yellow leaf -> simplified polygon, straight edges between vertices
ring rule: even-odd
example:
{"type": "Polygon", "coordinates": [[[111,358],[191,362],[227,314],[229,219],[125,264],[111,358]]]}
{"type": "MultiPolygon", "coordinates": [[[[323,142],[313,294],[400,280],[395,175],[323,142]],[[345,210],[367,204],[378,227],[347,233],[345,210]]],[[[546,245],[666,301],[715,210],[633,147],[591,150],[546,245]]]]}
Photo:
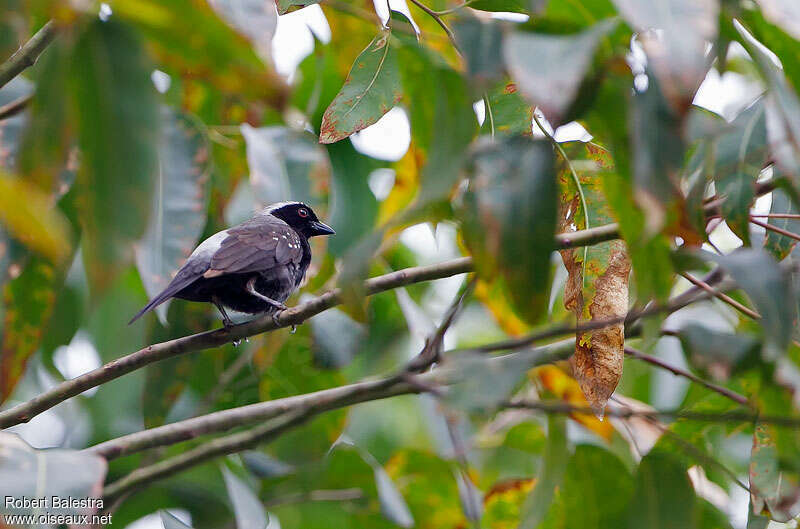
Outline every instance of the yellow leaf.
{"type": "Polygon", "coordinates": [[[71,246],[71,237],[68,223],[59,210],[55,208],[50,197],[36,186],[7,175],[0,174],[0,223],[18,240],[32,250],[58,263],[67,256],[71,246]]]}

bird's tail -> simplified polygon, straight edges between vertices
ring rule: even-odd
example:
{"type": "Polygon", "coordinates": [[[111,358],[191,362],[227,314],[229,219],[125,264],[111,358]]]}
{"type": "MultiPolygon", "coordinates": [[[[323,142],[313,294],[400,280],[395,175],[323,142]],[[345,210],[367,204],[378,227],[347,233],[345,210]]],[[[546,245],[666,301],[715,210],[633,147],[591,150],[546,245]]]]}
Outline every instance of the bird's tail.
{"type": "Polygon", "coordinates": [[[171,297],[171,294],[165,291],[160,294],[154,298],[135,315],[128,323],[129,326],[133,323],[146,313],[155,308],[164,302],[171,297]]]}

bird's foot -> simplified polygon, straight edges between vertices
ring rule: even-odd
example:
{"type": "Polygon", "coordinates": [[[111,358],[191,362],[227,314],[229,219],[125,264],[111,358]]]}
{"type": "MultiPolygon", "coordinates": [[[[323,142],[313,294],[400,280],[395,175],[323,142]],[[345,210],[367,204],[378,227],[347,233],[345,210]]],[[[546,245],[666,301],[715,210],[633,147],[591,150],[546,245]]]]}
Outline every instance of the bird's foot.
{"type": "Polygon", "coordinates": [[[278,311],[276,311],[271,314],[272,320],[276,327],[280,327],[282,326],[279,320],[279,316],[282,312],[282,310],[278,311]]]}

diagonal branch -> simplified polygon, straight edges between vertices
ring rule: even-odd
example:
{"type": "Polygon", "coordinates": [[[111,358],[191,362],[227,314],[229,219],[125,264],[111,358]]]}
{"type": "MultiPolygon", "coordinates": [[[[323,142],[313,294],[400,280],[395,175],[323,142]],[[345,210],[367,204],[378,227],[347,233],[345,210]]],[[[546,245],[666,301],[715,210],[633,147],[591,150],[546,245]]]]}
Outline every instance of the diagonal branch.
{"type": "MultiPolygon", "coordinates": [[[[24,422],[62,402],[85,391],[155,362],[190,352],[208,349],[278,328],[301,324],[309,318],[341,303],[341,290],[334,289],[314,299],[278,313],[275,319],[267,316],[231,327],[191,335],[152,345],[112,361],[79,377],[65,381],[32,399],[0,413],[0,429],[24,422]]],[[[369,279],[364,284],[365,295],[371,295],[411,284],[448,277],[473,271],[472,258],[460,258],[433,265],[409,268],[369,279]]],[[[556,236],[556,246],[560,249],[594,244],[619,237],[616,223],[591,229],[556,236]]]]}
{"type": "Polygon", "coordinates": [[[50,43],[56,35],[56,28],[54,20],[50,20],[42,26],[39,31],[4,63],[0,65],[0,89],[27,68],[34,65],[39,56],[50,43]]]}
{"type": "MultiPolygon", "coordinates": [[[[238,452],[272,440],[292,428],[300,425],[321,412],[362,402],[404,394],[419,393],[421,389],[397,376],[343,386],[304,395],[275,400],[211,414],[132,434],[86,449],[108,459],[176,441],[176,435],[192,438],[202,434],[267,420],[265,424],[243,432],[231,434],[211,440],[181,454],[141,468],[107,486],[104,490],[105,501],[109,504],[122,495],[146,485],[220,456],[238,452]]],[[[519,368],[523,362],[526,369],[564,359],[574,351],[574,339],[568,339],[541,347],[492,358],[485,360],[499,369],[519,368]]],[[[455,364],[451,367],[443,367],[418,376],[425,385],[450,385],[463,381],[464,374],[455,364]]]]}

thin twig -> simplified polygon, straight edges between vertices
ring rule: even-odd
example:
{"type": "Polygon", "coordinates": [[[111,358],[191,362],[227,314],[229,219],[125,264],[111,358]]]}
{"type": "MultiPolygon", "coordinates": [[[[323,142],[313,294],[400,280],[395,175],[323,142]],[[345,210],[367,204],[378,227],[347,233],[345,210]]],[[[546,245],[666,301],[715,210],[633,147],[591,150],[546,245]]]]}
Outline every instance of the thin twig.
{"type": "Polygon", "coordinates": [[[468,6],[477,0],[468,0],[461,4],[445,10],[435,11],[436,15],[443,16],[448,15],[456,12],[468,6]]]}
{"type": "Polygon", "coordinates": [[[454,35],[448,26],[436,12],[424,4],[419,0],[411,0],[411,2],[426,13],[435,20],[440,27],[444,30],[456,51],[460,54],[461,52],[454,35]]]}
{"type": "Polygon", "coordinates": [[[26,108],[33,98],[33,94],[31,94],[19,98],[7,104],[0,107],[0,120],[6,119],[14,116],[22,112],[26,108]]]}
{"type": "Polygon", "coordinates": [[[764,222],[751,217],[750,222],[767,230],[777,233],[795,240],[800,242],[800,235],[795,233],[764,222]]]}
{"type": "Polygon", "coordinates": [[[720,292],[701,280],[694,277],[687,273],[680,273],[681,276],[694,285],[700,288],[744,314],[754,319],[759,319],[762,317],[758,313],[747,307],[725,294],[720,292]]]}
{"type": "Polygon", "coordinates": [[[690,372],[669,364],[655,357],[626,346],[624,349],[625,354],[631,357],[648,363],[671,372],[675,375],[683,377],[722,395],[743,406],[752,407],[750,403],[746,397],[726,388],[700,378],[690,372]]]}
{"type": "Polygon", "coordinates": [[[54,21],[50,20],[42,26],[40,30],[5,62],[0,65],[0,89],[26,69],[34,65],[39,56],[50,43],[56,35],[56,26],[54,21]]]}
{"type": "Polygon", "coordinates": [[[359,500],[365,497],[364,491],[360,488],[348,488],[346,489],[323,489],[313,490],[309,492],[301,492],[269,498],[263,501],[264,506],[268,508],[280,505],[310,502],[333,502],[359,500]]]}

